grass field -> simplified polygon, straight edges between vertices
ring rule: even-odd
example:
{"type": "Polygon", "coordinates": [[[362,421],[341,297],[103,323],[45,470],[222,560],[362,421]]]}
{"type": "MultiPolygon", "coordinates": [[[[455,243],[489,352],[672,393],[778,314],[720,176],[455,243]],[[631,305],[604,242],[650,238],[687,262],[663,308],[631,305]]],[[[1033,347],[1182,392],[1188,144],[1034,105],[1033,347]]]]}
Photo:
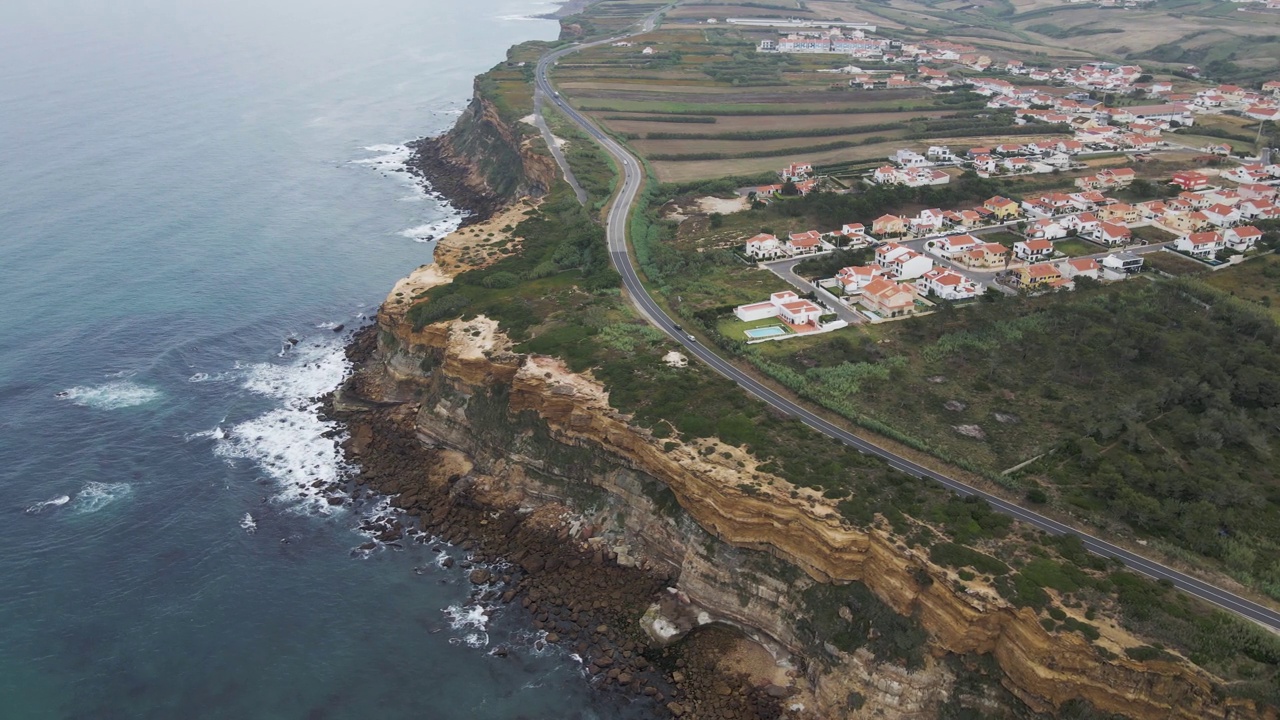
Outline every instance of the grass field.
{"type": "Polygon", "coordinates": [[[1054,248],[1070,257],[1077,257],[1096,254],[1105,250],[1105,248],[1090,242],[1081,239],[1073,238],[1066,239],[1054,242],[1054,248]]]}
{"type": "Polygon", "coordinates": [[[1211,274],[1205,281],[1211,285],[1241,299],[1256,303],[1265,308],[1276,320],[1280,322],[1280,256],[1272,254],[1250,259],[1240,264],[1211,274]]]}

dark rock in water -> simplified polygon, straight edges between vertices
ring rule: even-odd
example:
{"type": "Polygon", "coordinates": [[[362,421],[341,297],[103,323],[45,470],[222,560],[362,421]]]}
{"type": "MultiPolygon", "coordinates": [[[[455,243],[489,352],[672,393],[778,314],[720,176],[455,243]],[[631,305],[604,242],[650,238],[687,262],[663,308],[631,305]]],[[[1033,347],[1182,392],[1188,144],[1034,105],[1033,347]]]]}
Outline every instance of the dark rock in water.
{"type": "Polygon", "coordinates": [[[300,341],[296,338],[290,337],[286,339],[287,343],[292,346],[297,345],[300,341]]]}
{"type": "Polygon", "coordinates": [[[491,575],[489,571],[482,568],[476,568],[470,574],[469,579],[472,584],[479,585],[486,583],[490,579],[491,575]]]}
{"type": "Polygon", "coordinates": [[[445,568],[450,568],[454,567],[455,561],[450,557],[446,557],[441,561],[441,565],[445,568]]]}
{"type": "Polygon", "coordinates": [[[339,324],[332,328],[332,330],[336,333],[341,332],[345,329],[345,325],[343,324],[339,324]]]}
{"type": "Polygon", "coordinates": [[[358,549],[367,551],[376,548],[376,543],[372,542],[366,542],[357,547],[358,549]]]}
{"type": "Polygon", "coordinates": [[[343,504],[343,498],[335,496],[327,498],[327,503],[331,506],[337,506],[343,504]]]}

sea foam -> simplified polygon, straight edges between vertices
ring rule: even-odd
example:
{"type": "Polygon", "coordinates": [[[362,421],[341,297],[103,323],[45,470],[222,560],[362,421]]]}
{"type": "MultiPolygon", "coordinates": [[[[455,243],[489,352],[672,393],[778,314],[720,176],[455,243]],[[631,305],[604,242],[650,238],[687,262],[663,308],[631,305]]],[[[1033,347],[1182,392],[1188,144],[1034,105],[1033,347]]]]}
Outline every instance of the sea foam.
{"type": "Polygon", "coordinates": [[[450,643],[455,644],[461,643],[474,648],[483,647],[489,643],[488,629],[490,609],[478,604],[464,606],[456,605],[447,606],[443,611],[450,624],[451,629],[462,632],[460,637],[451,638],[450,643]]]}
{"type": "Polygon", "coordinates": [[[133,488],[129,483],[115,483],[89,482],[77,493],[71,503],[72,510],[79,514],[88,514],[97,512],[111,504],[132,494],[133,488]]]}
{"type": "Polygon", "coordinates": [[[431,199],[445,217],[401,231],[399,235],[419,242],[427,242],[438,239],[458,229],[465,218],[465,213],[451,206],[443,196],[433,190],[430,185],[409,170],[408,162],[414,153],[408,146],[383,144],[364,147],[366,151],[378,154],[373,157],[352,161],[353,164],[367,166],[393,177],[414,189],[414,194],[405,200],[431,199]]]}
{"type": "Polygon", "coordinates": [[[69,400],[75,405],[102,410],[111,410],[132,407],[154,402],[163,396],[159,390],[128,381],[114,381],[96,386],[78,386],[57,393],[57,398],[69,400]]]}
{"type": "Polygon", "coordinates": [[[234,425],[211,436],[216,440],[215,453],[230,460],[247,459],[262,469],[277,484],[273,502],[294,510],[325,515],[333,514],[340,506],[329,505],[328,498],[336,494],[330,489],[345,479],[351,468],[345,461],[335,440],[340,440],[339,425],[320,418],[318,397],[335,389],[351,370],[342,346],[337,340],[305,341],[296,346],[287,363],[258,363],[244,366],[244,388],[258,395],[280,401],[279,406],[257,417],[234,425]]]}

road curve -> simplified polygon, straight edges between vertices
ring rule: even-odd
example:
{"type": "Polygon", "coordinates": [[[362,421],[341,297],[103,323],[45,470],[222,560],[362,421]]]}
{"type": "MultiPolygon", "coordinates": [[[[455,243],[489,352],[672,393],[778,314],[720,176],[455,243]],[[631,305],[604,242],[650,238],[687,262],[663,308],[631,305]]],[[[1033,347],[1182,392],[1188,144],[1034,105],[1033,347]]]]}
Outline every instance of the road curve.
{"type": "MultiPolygon", "coordinates": [[[[880,457],[897,470],[919,478],[932,480],[964,497],[975,496],[982,498],[997,510],[1054,535],[1070,534],[1079,537],[1088,550],[1098,555],[1119,560],[1131,569],[1156,580],[1167,580],[1184,592],[1245,618],[1280,629],[1279,612],[1088,534],[920,465],[868,442],[837,426],[772,390],[676,328],[676,324],[649,295],[634,266],[626,240],[630,212],[645,182],[640,163],[621,145],[572,107],[555,91],[548,78],[548,68],[563,56],[588,48],[617,41],[630,35],[623,35],[591,43],[572,45],[542,56],[535,70],[536,91],[540,93],[606,150],[623,170],[623,183],[606,219],[607,240],[611,258],[633,303],[642,315],[682,345],[685,350],[762,401],[818,431],[864,453],[880,457]]],[[[664,8],[646,18],[637,33],[652,31],[664,8]]]]}

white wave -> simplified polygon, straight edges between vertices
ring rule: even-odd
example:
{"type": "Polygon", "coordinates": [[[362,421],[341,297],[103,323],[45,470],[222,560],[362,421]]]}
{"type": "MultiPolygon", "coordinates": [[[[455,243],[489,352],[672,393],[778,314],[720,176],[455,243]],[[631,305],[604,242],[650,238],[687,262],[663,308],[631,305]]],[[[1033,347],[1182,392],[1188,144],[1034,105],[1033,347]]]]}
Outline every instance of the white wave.
{"type": "Polygon", "coordinates": [[[438,240],[460,228],[464,218],[460,213],[432,223],[420,225],[400,231],[399,235],[420,242],[428,242],[438,240]]]}
{"type": "Polygon", "coordinates": [[[188,378],[188,382],[194,383],[215,382],[223,382],[235,377],[235,373],[229,372],[224,372],[212,374],[205,372],[197,372],[188,378]]]}
{"type": "Polygon", "coordinates": [[[111,483],[89,482],[75,495],[72,505],[73,510],[80,514],[88,514],[96,512],[116,501],[132,494],[133,487],[127,483],[111,483]]]}
{"type": "Polygon", "coordinates": [[[246,534],[254,534],[257,526],[256,521],[250,513],[246,512],[238,525],[248,533],[246,534]]]}
{"type": "Polygon", "coordinates": [[[445,217],[399,232],[401,236],[421,242],[437,239],[457,229],[465,217],[464,213],[451,206],[444,197],[432,190],[429,184],[409,171],[408,163],[414,151],[404,145],[388,145],[384,144],[365,147],[367,151],[378,154],[373,157],[351,161],[353,164],[368,166],[385,174],[396,178],[405,184],[415,189],[412,200],[431,199],[445,217]]]}
{"type": "Polygon", "coordinates": [[[336,389],[351,369],[342,346],[336,339],[325,342],[304,342],[297,345],[297,352],[287,364],[259,363],[245,366],[244,387],[254,393],[281,401],[281,406],[253,419],[236,424],[226,430],[215,446],[215,453],[229,460],[246,459],[256,464],[276,483],[277,492],[272,500],[295,510],[330,516],[342,506],[329,505],[328,498],[334,494],[327,489],[340,483],[352,469],[345,461],[336,441],[341,439],[338,424],[319,418],[317,397],[336,389]]]}
{"type": "Polygon", "coordinates": [[[69,495],[61,495],[51,499],[34,504],[26,508],[25,511],[28,514],[38,514],[49,508],[58,507],[68,504],[71,499],[69,495]]]}
{"type": "Polygon", "coordinates": [[[76,405],[104,410],[111,410],[143,405],[159,399],[162,395],[159,390],[127,381],[116,381],[97,386],[78,386],[56,393],[57,398],[70,400],[76,405]]]}
{"type": "Polygon", "coordinates": [[[498,16],[497,19],[501,21],[543,21],[547,19],[545,18],[529,15],[524,15],[515,14],[511,15],[498,16]]]}
{"type": "Polygon", "coordinates": [[[443,612],[449,621],[451,629],[458,630],[474,630],[487,631],[488,627],[490,609],[480,604],[464,605],[451,605],[445,608],[443,612]]]}
{"type": "Polygon", "coordinates": [[[188,442],[198,439],[204,439],[221,440],[226,437],[226,432],[219,426],[213,427],[213,429],[186,434],[183,439],[188,442]]]}

